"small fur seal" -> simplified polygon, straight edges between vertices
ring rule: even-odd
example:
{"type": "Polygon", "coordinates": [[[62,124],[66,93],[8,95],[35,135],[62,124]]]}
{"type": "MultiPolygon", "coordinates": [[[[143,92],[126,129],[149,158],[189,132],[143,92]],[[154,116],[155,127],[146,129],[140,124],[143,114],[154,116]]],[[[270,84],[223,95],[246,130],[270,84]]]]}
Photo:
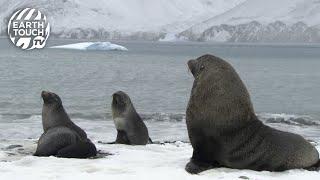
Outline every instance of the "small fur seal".
{"type": "Polygon", "coordinates": [[[117,131],[117,137],[115,142],[114,143],[122,144],[135,145],[145,145],[151,140],[149,137],[148,130],[145,124],[139,115],[136,111],[131,101],[129,96],[125,93],[121,91],[119,91],[113,94],[112,107],[112,114],[113,118],[117,131]]]}
{"type": "Polygon", "coordinates": [[[87,158],[91,157],[96,156],[97,152],[95,145],[87,138],[87,134],[78,126],[71,121],[62,104],[60,97],[56,94],[51,92],[43,91],[41,94],[44,102],[42,112],[42,123],[44,132],[39,139],[37,149],[34,155],[37,156],[53,156],[69,158],[87,158]]]}
{"type": "Polygon", "coordinates": [[[243,169],[275,171],[281,171],[300,168],[311,169],[319,165],[319,155],[315,147],[299,135],[274,129],[263,124],[256,116],[247,90],[244,84],[232,66],[225,61],[217,57],[210,55],[205,55],[193,60],[188,61],[188,66],[194,77],[194,81],[186,113],[186,120],[189,138],[193,148],[193,154],[191,159],[185,168],[187,172],[195,174],[208,169],[219,167],[226,167],[238,169],[243,169]]]}

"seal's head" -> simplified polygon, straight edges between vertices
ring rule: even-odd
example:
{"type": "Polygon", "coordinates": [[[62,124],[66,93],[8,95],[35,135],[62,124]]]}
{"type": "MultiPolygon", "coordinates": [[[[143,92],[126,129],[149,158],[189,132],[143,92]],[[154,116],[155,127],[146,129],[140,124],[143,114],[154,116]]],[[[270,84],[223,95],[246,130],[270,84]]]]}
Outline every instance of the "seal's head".
{"type": "Polygon", "coordinates": [[[204,119],[211,118],[221,121],[239,119],[248,119],[247,116],[253,112],[253,108],[251,102],[248,91],[239,76],[231,65],[225,61],[212,55],[205,55],[193,60],[188,60],[188,66],[194,77],[194,81],[191,93],[191,95],[187,111],[188,115],[200,116],[197,118],[204,119]]]}
{"type": "Polygon", "coordinates": [[[42,91],[41,96],[44,102],[44,105],[55,107],[63,105],[62,104],[62,102],[60,98],[57,94],[47,91],[42,91]]]}
{"type": "Polygon", "coordinates": [[[237,76],[237,75],[231,65],[225,61],[219,58],[212,55],[207,54],[200,57],[195,60],[189,60],[187,64],[188,64],[189,69],[193,75],[196,80],[199,79],[205,79],[209,78],[215,81],[217,81],[222,78],[221,77],[222,75],[226,75],[232,73],[233,73],[233,76],[237,76]]]}
{"type": "Polygon", "coordinates": [[[58,126],[63,126],[67,124],[71,124],[72,123],[70,120],[63,107],[62,102],[60,98],[57,94],[47,91],[41,91],[41,96],[43,100],[42,116],[42,120],[43,128],[45,132],[50,128],[58,126]]]}
{"type": "Polygon", "coordinates": [[[112,104],[112,108],[113,116],[116,117],[117,117],[125,113],[130,111],[128,110],[133,110],[133,106],[129,96],[125,93],[121,91],[118,91],[111,96],[113,97],[112,104]]]}

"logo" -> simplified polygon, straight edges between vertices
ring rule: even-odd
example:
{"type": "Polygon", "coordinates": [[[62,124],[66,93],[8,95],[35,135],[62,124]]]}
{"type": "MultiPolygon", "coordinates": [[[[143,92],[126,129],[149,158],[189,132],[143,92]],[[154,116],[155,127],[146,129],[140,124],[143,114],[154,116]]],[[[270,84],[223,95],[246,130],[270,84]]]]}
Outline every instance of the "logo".
{"type": "Polygon", "coordinates": [[[30,8],[26,8],[17,11],[12,15],[9,21],[8,26],[8,34],[11,41],[18,47],[22,49],[29,50],[37,48],[40,49],[44,47],[49,36],[50,32],[50,25],[47,21],[47,17],[38,10],[30,8]]]}

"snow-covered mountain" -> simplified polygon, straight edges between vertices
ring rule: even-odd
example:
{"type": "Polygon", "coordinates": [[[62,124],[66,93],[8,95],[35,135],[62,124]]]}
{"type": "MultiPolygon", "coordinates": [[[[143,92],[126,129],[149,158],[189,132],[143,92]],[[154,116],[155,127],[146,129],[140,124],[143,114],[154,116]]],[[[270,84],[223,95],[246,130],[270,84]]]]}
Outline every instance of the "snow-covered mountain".
{"type": "Polygon", "coordinates": [[[215,16],[195,25],[179,34],[178,36],[186,38],[190,40],[217,41],[246,42],[320,42],[320,32],[319,28],[320,20],[320,0],[251,0],[247,0],[235,7],[219,15],[215,16]]]}
{"type": "Polygon", "coordinates": [[[198,33],[194,33],[190,29],[176,35],[175,36],[177,40],[203,41],[226,42],[258,42],[279,43],[284,42],[289,43],[320,43],[320,32],[319,28],[308,25],[301,21],[294,24],[286,24],[281,21],[277,21],[272,23],[262,24],[257,21],[253,21],[248,23],[236,25],[228,25],[224,24],[215,26],[213,26],[198,33]]]}
{"type": "Polygon", "coordinates": [[[45,13],[51,25],[52,30],[51,35],[56,37],[65,38],[92,38],[115,39],[174,40],[181,39],[185,40],[208,41],[255,42],[320,42],[320,0],[205,0],[89,0],[0,0],[0,31],[3,36],[6,32],[6,27],[8,19],[15,10],[25,7],[30,7],[37,8],[45,13]]]}

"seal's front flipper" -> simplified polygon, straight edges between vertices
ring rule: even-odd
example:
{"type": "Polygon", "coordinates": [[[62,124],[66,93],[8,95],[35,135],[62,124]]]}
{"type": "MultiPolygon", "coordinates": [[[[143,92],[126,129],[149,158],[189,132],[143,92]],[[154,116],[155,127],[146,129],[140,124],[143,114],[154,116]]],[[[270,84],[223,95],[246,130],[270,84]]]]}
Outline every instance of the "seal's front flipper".
{"type": "Polygon", "coordinates": [[[68,128],[64,127],[58,127],[50,129],[47,132],[42,134],[38,142],[37,148],[35,154],[34,152],[34,156],[53,156],[57,155],[58,151],[64,148],[76,143],[77,142],[79,138],[77,134],[72,130],[68,128]]]}
{"type": "MultiPolygon", "coordinates": [[[[202,156],[201,158],[201,153],[199,153],[199,151],[194,150],[193,153],[191,160],[188,162],[185,168],[185,170],[191,174],[197,174],[204,171],[215,168],[220,167],[221,167],[218,162],[214,161],[215,162],[204,162],[202,156]]],[[[197,147],[196,149],[198,149],[197,147]]]]}
{"type": "Polygon", "coordinates": [[[320,159],[316,164],[310,167],[307,168],[303,168],[309,171],[320,171],[320,159]]]}
{"type": "Polygon", "coordinates": [[[122,130],[117,130],[118,134],[117,132],[117,138],[115,142],[115,143],[120,144],[125,144],[129,145],[131,144],[126,132],[122,130]]]}
{"type": "Polygon", "coordinates": [[[95,146],[92,142],[88,141],[82,142],[82,141],[75,144],[73,144],[62,149],[58,151],[57,156],[57,157],[70,158],[86,158],[93,157],[97,155],[97,151],[95,146]]]}
{"type": "Polygon", "coordinates": [[[151,138],[149,136],[148,142],[149,144],[153,144],[153,142],[151,138]]]}
{"type": "Polygon", "coordinates": [[[188,173],[193,174],[197,174],[207,170],[212,169],[218,167],[218,166],[202,162],[199,162],[191,159],[187,164],[185,167],[185,169],[188,173]]]}

